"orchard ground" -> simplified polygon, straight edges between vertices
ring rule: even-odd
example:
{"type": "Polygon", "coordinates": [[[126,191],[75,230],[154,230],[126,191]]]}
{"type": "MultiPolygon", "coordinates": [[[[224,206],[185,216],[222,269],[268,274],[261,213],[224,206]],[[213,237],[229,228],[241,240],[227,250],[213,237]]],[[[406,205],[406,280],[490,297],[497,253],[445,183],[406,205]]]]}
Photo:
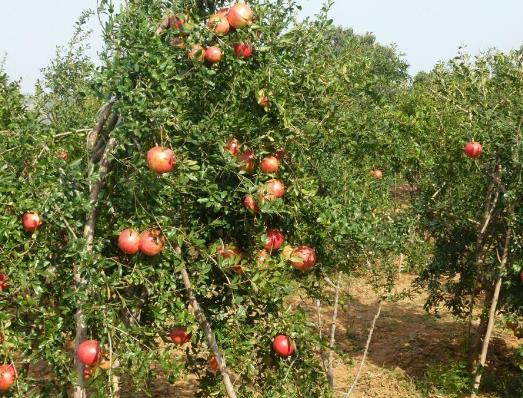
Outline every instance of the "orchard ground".
{"type": "MultiPolygon", "coordinates": [[[[465,322],[459,322],[444,309],[437,316],[429,315],[423,308],[426,299],[425,294],[411,291],[411,286],[414,276],[402,274],[397,283],[396,292],[401,293],[411,292],[401,301],[384,303],[374,331],[374,335],[362,373],[352,398],[419,398],[423,397],[448,398],[457,396],[459,387],[465,387],[466,376],[452,369],[465,360],[464,340],[469,325],[465,322]]],[[[377,296],[364,280],[358,279],[351,281],[345,278],[340,299],[342,304],[339,310],[336,337],[336,345],[345,358],[352,358],[351,362],[343,361],[340,355],[335,358],[335,397],[342,397],[354,379],[362,357],[369,329],[378,307],[377,296]]],[[[488,370],[484,387],[491,392],[478,395],[483,398],[511,397],[506,385],[515,379],[515,368],[511,363],[511,358],[519,344],[511,331],[498,326],[495,331],[490,357],[490,364],[495,364],[496,368],[488,370]]],[[[189,398],[195,397],[197,385],[196,376],[189,376],[173,385],[160,377],[153,387],[152,396],[158,398],[170,397],[189,398]]],[[[312,322],[317,322],[317,312],[314,302],[296,297],[290,302],[296,306],[306,306],[312,322]]],[[[332,313],[332,306],[322,305],[323,336],[327,335],[332,313]]],[[[132,384],[128,379],[121,397],[141,398],[146,396],[133,392],[132,384]]],[[[35,376],[41,377],[42,368],[35,370],[35,376]]]]}

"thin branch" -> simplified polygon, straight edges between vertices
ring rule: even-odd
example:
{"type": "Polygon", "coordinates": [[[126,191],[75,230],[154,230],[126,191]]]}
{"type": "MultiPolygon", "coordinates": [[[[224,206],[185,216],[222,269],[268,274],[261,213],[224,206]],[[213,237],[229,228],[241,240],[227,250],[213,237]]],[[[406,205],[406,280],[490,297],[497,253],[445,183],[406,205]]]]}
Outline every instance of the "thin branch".
{"type": "Polygon", "coordinates": [[[100,134],[110,115],[111,115],[112,109],[117,99],[114,95],[109,101],[102,106],[98,112],[98,118],[97,122],[95,126],[89,133],[87,137],[87,148],[90,153],[98,141],[99,134],[100,134]]]}
{"type": "Polygon", "coordinates": [[[346,394],[344,398],[349,398],[357,384],[363,368],[370,345],[375,327],[376,322],[380,315],[382,307],[382,301],[380,301],[376,315],[374,317],[369,333],[367,340],[363,357],[360,363],[358,371],[352,384],[346,394]]]}
{"type": "Polygon", "coordinates": [[[333,310],[332,321],[330,331],[329,350],[327,370],[327,379],[329,384],[331,388],[334,388],[333,360],[333,354],[335,343],[335,335],[337,322],[338,308],[341,276],[343,274],[339,270],[337,277],[335,292],[334,306],[333,310]]]}
{"type": "Polygon", "coordinates": [[[229,398],[236,398],[236,394],[227,369],[225,359],[218,346],[216,338],[208,321],[196,298],[189,275],[185,266],[181,270],[182,279],[189,297],[189,303],[197,320],[202,328],[207,339],[207,342],[215,357],[218,363],[220,371],[222,375],[224,385],[226,389],[229,398]]]}
{"type": "Polygon", "coordinates": [[[510,226],[506,233],[506,235],[503,250],[503,254],[500,263],[499,275],[496,282],[490,307],[487,327],[483,342],[478,364],[474,372],[473,390],[470,396],[472,398],[476,397],[476,395],[479,389],[483,372],[485,365],[489,346],[494,326],[497,308],[502,282],[502,276],[506,266],[510,250],[510,244],[512,237],[512,230],[510,226]]]}

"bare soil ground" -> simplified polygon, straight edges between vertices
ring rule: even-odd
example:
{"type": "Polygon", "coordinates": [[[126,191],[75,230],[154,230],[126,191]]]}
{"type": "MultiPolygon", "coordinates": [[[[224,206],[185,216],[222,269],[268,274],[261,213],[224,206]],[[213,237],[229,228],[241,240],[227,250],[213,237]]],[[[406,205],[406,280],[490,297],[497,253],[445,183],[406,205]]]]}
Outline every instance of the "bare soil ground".
{"type": "MultiPolygon", "coordinates": [[[[467,331],[467,325],[454,319],[448,312],[442,311],[437,318],[426,313],[423,308],[425,295],[419,293],[401,301],[383,304],[380,318],[377,322],[369,352],[358,384],[352,395],[353,398],[420,398],[424,396],[415,383],[426,373],[430,366],[452,363],[463,357],[464,353],[463,344],[467,331]]],[[[373,290],[361,281],[353,281],[349,284],[346,280],[340,299],[342,304],[338,316],[336,339],[340,355],[336,355],[334,365],[335,397],[343,397],[354,378],[361,360],[370,326],[378,308],[378,300],[373,290]],[[352,358],[349,363],[341,358],[352,358]]],[[[495,329],[489,359],[497,363],[505,361],[518,346],[518,341],[509,330],[495,329]]],[[[164,384],[156,385],[152,396],[160,398],[169,397],[190,398],[194,397],[196,380],[191,378],[179,381],[174,387],[164,384]]],[[[325,305],[322,307],[323,333],[327,335],[333,308],[325,305]]],[[[317,312],[313,301],[296,301],[295,305],[303,305],[310,314],[311,320],[317,321],[317,312]]],[[[414,277],[408,275],[401,275],[397,286],[398,292],[409,288],[414,277]]],[[[127,391],[123,396],[131,398],[142,397],[127,391]]],[[[445,398],[444,394],[430,393],[428,397],[445,398]]],[[[498,397],[494,395],[479,395],[483,398],[498,397]]]]}

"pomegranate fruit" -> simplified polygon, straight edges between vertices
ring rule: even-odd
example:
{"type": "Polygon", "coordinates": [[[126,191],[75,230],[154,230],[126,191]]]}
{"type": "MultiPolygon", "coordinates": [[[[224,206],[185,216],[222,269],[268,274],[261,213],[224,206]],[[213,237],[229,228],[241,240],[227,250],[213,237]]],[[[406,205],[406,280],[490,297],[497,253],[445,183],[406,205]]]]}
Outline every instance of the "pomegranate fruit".
{"type": "Polygon", "coordinates": [[[316,254],[314,249],[308,246],[300,246],[294,249],[292,253],[291,263],[295,268],[299,270],[304,271],[311,269],[316,263],[316,254]]]}
{"type": "Polygon", "coordinates": [[[250,172],[254,170],[255,166],[255,155],[254,151],[250,150],[247,150],[239,156],[239,161],[240,161],[242,165],[242,169],[248,172],[250,172]]]}
{"type": "Polygon", "coordinates": [[[275,337],[273,341],[273,348],[276,353],[281,357],[286,358],[294,354],[295,348],[293,341],[286,335],[280,334],[275,337]]]}
{"type": "Polygon", "coordinates": [[[227,18],[227,12],[219,12],[210,16],[207,24],[210,30],[211,30],[217,35],[224,35],[228,34],[230,29],[230,25],[227,18]]]}
{"type": "Polygon", "coordinates": [[[6,289],[7,289],[8,285],[7,283],[8,279],[7,275],[3,274],[0,274],[0,292],[6,289]]]}
{"type": "Polygon", "coordinates": [[[284,236],[282,232],[280,230],[276,229],[269,229],[266,233],[266,242],[264,248],[268,251],[270,252],[274,250],[278,250],[282,245],[284,242],[284,236]]]}
{"type": "Polygon", "coordinates": [[[206,49],[204,54],[205,60],[206,60],[211,63],[217,63],[221,60],[223,56],[223,52],[222,51],[219,47],[215,46],[211,46],[206,49]]]}
{"type": "Polygon", "coordinates": [[[155,146],[147,152],[147,161],[149,168],[159,174],[163,174],[172,171],[176,163],[176,157],[171,149],[159,146],[155,146]]]}
{"type": "Polygon", "coordinates": [[[244,205],[248,211],[249,210],[252,214],[256,214],[259,212],[259,208],[254,198],[250,195],[249,195],[244,198],[244,205]]]}
{"type": "Polygon", "coordinates": [[[0,365],[0,391],[8,391],[10,388],[14,383],[17,375],[15,367],[11,364],[3,364],[5,365],[0,365]]]}
{"type": "Polygon", "coordinates": [[[239,150],[241,146],[240,142],[235,138],[232,138],[228,139],[224,147],[224,150],[230,153],[231,155],[236,156],[239,154],[239,150]]]}
{"type": "Polygon", "coordinates": [[[239,28],[243,28],[252,24],[254,14],[250,6],[244,3],[237,3],[231,7],[227,15],[228,21],[231,27],[238,29],[239,28]]]}
{"type": "Polygon", "coordinates": [[[140,236],[139,232],[138,232],[133,229],[128,228],[121,231],[119,235],[118,242],[118,246],[124,253],[129,254],[135,254],[139,251],[140,247],[140,236]]]}
{"type": "Polygon", "coordinates": [[[78,346],[77,357],[80,362],[87,366],[93,366],[97,364],[101,358],[101,352],[100,343],[96,340],[87,340],[83,342],[78,346]]]}
{"type": "Polygon", "coordinates": [[[280,166],[280,161],[274,156],[269,156],[267,157],[266,157],[261,161],[260,166],[261,170],[265,173],[271,174],[277,172],[280,166]]]}
{"type": "Polygon", "coordinates": [[[378,169],[375,169],[371,171],[372,178],[373,177],[377,179],[382,179],[383,177],[383,173],[382,171],[378,169]]]}
{"type": "Polygon", "coordinates": [[[247,42],[241,42],[243,43],[238,43],[234,45],[234,50],[237,57],[242,59],[246,59],[251,57],[253,53],[253,45],[247,42]]]}
{"type": "Polygon", "coordinates": [[[37,212],[28,212],[24,213],[22,218],[23,228],[28,232],[34,232],[41,226],[43,222],[40,216],[37,212]]]}
{"type": "Polygon", "coordinates": [[[285,187],[284,183],[280,180],[276,179],[270,179],[266,184],[266,194],[265,196],[267,200],[273,200],[277,198],[281,198],[284,196],[285,192],[285,187]]]}
{"type": "Polygon", "coordinates": [[[177,344],[178,345],[182,345],[191,340],[191,333],[187,333],[187,331],[185,327],[175,327],[170,333],[170,337],[173,343],[177,344]]]}
{"type": "Polygon", "coordinates": [[[201,45],[195,44],[193,45],[192,45],[191,49],[188,54],[189,59],[196,62],[203,62],[204,60],[204,56],[205,52],[204,48],[201,45]]]}
{"type": "Polygon", "coordinates": [[[141,234],[139,244],[139,248],[142,253],[148,256],[154,256],[160,253],[164,249],[165,245],[165,238],[159,230],[154,229],[145,231],[141,234]]]}
{"type": "Polygon", "coordinates": [[[473,141],[467,143],[464,149],[464,151],[465,155],[471,158],[475,159],[479,157],[481,155],[482,151],[482,146],[480,143],[473,141]]]}

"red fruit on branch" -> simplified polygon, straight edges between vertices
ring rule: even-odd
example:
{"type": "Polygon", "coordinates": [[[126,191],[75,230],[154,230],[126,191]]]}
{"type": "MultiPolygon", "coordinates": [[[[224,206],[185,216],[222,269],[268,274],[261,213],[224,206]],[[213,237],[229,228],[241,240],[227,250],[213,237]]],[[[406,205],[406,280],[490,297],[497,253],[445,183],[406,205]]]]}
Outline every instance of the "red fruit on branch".
{"type": "Polygon", "coordinates": [[[40,216],[37,212],[27,212],[23,214],[23,216],[22,221],[24,229],[28,232],[34,232],[41,226],[43,222],[40,216]]]}
{"type": "Polygon", "coordinates": [[[285,150],[284,148],[280,148],[275,151],[273,156],[279,160],[282,161],[285,156],[285,150]]]}
{"type": "Polygon", "coordinates": [[[219,370],[219,365],[217,359],[213,356],[209,358],[207,363],[209,368],[212,372],[215,372],[219,370]]]}
{"type": "Polygon", "coordinates": [[[147,152],[147,161],[149,168],[159,174],[170,172],[174,167],[176,163],[176,157],[171,149],[159,146],[155,146],[147,152]]]}
{"type": "Polygon", "coordinates": [[[118,246],[124,253],[129,254],[135,254],[139,251],[140,247],[140,234],[136,230],[128,228],[121,231],[119,235],[118,242],[118,246]]]}
{"type": "Polygon", "coordinates": [[[371,171],[372,178],[373,177],[377,179],[382,179],[383,177],[383,173],[382,171],[378,169],[375,169],[371,171]]]}
{"type": "Polygon", "coordinates": [[[7,275],[3,274],[0,274],[0,292],[6,289],[7,289],[8,285],[7,283],[8,279],[7,275]]]}
{"type": "Polygon", "coordinates": [[[277,172],[280,166],[280,161],[274,156],[269,156],[267,157],[266,157],[261,161],[260,166],[261,170],[265,173],[271,174],[277,172]]]}
{"type": "Polygon", "coordinates": [[[464,151],[465,155],[471,158],[475,159],[479,157],[481,155],[482,151],[482,146],[480,143],[473,141],[467,143],[464,149],[464,151]]]}
{"type": "Polygon", "coordinates": [[[256,214],[259,212],[259,208],[254,198],[250,195],[249,195],[244,198],[244,205],[248,211],[249,210],[252,214],[256,214]]]}
{"type": "Polygon", "coordinates": [[[284,242],[284,236],[282,232],[280,230],[276,229],[269,229],[266,233],[266,243],[264,247],[264,248],[270,252],[274,250],[278,250],[282,245],[284,242]]]}
{"type": "Polygon", "coordinates": [[[234,45],[234,50],[237,57],[242,59],[246,59],[251,57],[253,53],[253,45],[247,42],[241,42],[243,43],[238,43],[234,45]]]}
{"type": "Polygon", "coordinates": [[[182,345],[190,341],[191,337],[191,333],[187,333],[187,331],[185,327],[175,327],[170,333],[170,337],[173,343],[174,343],[178,345],[182,345]]]}
{"type": "Polygon", "coordinates": [[[80,362],[87,366],[94,366],[98,363],[101,358],[101,350],[100,343],[96,340],[87,340],[83,342],[78,346],[77,357],[80,362]]]}
{"type": "Polygon", "coordinates": [[[211,63],[216,63],[222,60],[223,54],[222,50],[219,47],[215,46],[211,46],[206,49],[204,54],[205,60],[206,60],[211,63]]]}
{"type": "Polygon", "coordinates": [[[237,3],[231,7],[227,15],[228,21],[231,27],[236,28],[243,28],[252,24],[254,16],[254,14],[250,6],[244,3],[237,3]]]}
{"type": "Polygon", "coordinates": [[[160,253],[164,249],[165,245],[165,238],[159,230],[154,229],[143,232],[140,237],[139,246],[140,251],[144,254],[148,256],[154,256],[160,253]]]}
{"type": "Polygon", "coordinates": [[[281,357],[286,358],[294,354],[295,352],[295,347],[293,341],[286,335],[277,335],[273,341],[273,348],[276,353],[281,357]]]}
{"type": "Polygon", "coordinates": [[[274,199],[283,197],[285,193],[285,187],[284,183],[280,180],[276,179],[270,179],[266,184],[265,189],[266,193],[265,198],[268,200],[274,200],[274,199]]]}
{"type": "Polygon", "coordinates": [[[311,269],[316,263],[316,254],[314,249],[308,246],[300,246],[294,249],[292,253],[291,263],[296,269],[304,271],[311,269]]]}
{"type": "Polygon", "coordinates": [[[254,170],[255,166],[255,155],[254,151],[250,150],[247,150],[239,156],[239,160],[242,165],[242,169],[248,172],[250,172],[254,170]]]}
{"type": "Polygon", "coordinates": [[[232,138],[228,139],[224,147],[224,150],[230,153],[231,155],[236,156],[239,154],[239,150],[241,146],[240,142],[235,138],[232,138]]]}
{"type": "Polygon", "coordinates": [[[17,373],[15,367],[11,364],[2,364],[4,365],[0,365],[0,391],[8,391],[15,381],[17,376],[17,373]]]}
{"type": "Polygon", "coordinates": [[[93,368],[91,367],[86,365],[84,368],[83,373],[84,380],[89,380],[92,376],[93,372],[93,368]]]}
{"type": "Polygon", "coordinates": [[[232,259],[235,260],[231,262],[231,268],[235,273],[243,274],[244,270],[240,263],[245,256],[241,249],[232,244],[224,245],[217,247],[217,254],[224,260],[232,259]]]}
{"type": "Polygon", "coordinates": [[[210,30],[211,30],[217,35],[224,35],[228,34],[230,29],[230,25],[227,16],[227,12],[219,12],[210,16],[207,24],[210,30]]]}

